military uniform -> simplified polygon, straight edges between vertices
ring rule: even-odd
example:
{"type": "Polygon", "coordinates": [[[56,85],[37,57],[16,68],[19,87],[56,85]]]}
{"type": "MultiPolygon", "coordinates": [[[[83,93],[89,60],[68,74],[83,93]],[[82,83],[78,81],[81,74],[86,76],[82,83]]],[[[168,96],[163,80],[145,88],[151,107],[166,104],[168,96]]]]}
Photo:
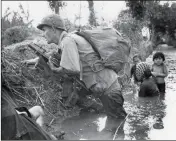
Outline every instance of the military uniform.
{"type": "Polygon", "coordinates": [[[91,45],[82,37],[79,36],[75,34],[68,34],[66,31],[65,25],[63,20],[56,14],[52,14],[50,15],[45,17],[37,27],[38,29],[43,30],[43,26],[48,26],[54,29],[58,29],[59,31],[63,31],[60,36],[59,39],[59,47],[62,51],[61,59],[60,64],[61,67],[69,71],[78,72],[80,75],[80,79],[91,92],[95,95],[99,97],[105,109],[107,114],[116,117],[121,116],[125,117],[126,113],[123,107],[123,104],[124,100],[121,91],[121,87],[118,81],[118,77],[117,75],[113,70],[105,68],[97,54],[93,49],[91,45]]]}
{"type": "Polygon", "coordinates": [[[2,87],[1,105],[1,112],[2,116],[1,119],[1,130],[2,130],[1,134],[2,140],[49,140],[53,139],[49,136],[49,134],[44,131],[39,125],[37,125],[33,119],[23,114],[18,115],[15,109],[17,106],[13,100],[12,99],[10,95],[11,92],[3,88],[2,87]]]}
{"type": "Polygon", "coordinates": [[[121,116],[125,116],[126,114],[125,109],[124,111],[123,104],[124,100],[121,91],[121,87],[118,81],[118,75],[112,70],[104,67],[96,52],[95,52],[90,44],[83,38],[75,34],[68,34],[67,32],[63,31],[60,37],[60,48],[62,51],[60,66],[68,70],[73,71],[80,72],[80,80],[82,80],[86,86],[94,95],[98,95],[102,103],[107,114],[116,117],[121,116]]]}

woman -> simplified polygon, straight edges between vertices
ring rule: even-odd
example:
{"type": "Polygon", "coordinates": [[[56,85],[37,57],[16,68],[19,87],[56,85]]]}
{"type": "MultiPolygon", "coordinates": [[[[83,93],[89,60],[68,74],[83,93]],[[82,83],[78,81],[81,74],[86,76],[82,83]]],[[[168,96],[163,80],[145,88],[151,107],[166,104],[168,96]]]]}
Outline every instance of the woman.
{"type": "Polygon", "coordinates": [[[139,95],[139,97],[151,97],[159,95],[159,91],[155,82],[151,76],[152,76],[151,70],[150,69],[147,69],[144,71],[144,75],[143,80],[140,86],[139,95]]]}

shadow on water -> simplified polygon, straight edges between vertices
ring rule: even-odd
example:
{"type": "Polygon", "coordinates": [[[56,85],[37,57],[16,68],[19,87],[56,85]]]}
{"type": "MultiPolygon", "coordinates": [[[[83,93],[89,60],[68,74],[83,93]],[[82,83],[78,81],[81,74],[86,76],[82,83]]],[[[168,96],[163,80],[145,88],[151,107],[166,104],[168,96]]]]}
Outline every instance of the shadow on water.
{"type": "MultiPolygon", "coordinates": [[[[131,93],[133,92],[124,93],[124,98],[125,100],[124,107],[129,115],[125,122],[117,132],[116,140],[121,140],[125,139],[129,140],[136,139],[144,140],[149,139],[154,140],[167,139],[165,140],[172,139],[176,139],[176,133],[175,135],[176,127],[176,109],[175,111],[176,103],[176,50],[174,49],[168,50],[168,49],[164,51],[166,58],[166,63],[169,71],[169,75],[166,79],[166,95],[149,98],[139,98],[136,94],[131,93]]],[[[118,127],[123,120],[117,120],[109,119],[103,114],[87,113],[83,113],[79,116],[70,118],[65,120],[62,124],[62,129],[66,132],[65,139],[68,140],[100,140],[98,139],[105,140],[112,140],[115,132],[118,127]]],[[[153,64],[151,55],[147,60],[148,63],[153,64]]]]}

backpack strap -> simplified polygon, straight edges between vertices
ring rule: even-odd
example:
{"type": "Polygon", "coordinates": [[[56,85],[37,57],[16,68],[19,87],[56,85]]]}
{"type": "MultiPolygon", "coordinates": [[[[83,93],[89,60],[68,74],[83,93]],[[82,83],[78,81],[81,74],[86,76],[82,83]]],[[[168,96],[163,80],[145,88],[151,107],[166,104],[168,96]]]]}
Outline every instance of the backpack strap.
{"type": "MultiPolygon", "coordinates": [[[[97,65],[97,63],[101,62],[102,64],[103,62],[99,53],[95,47],[93,42],[82,32],[77,31],[77,32],[74,33],[74,34],[79,36],[83,38],[90,44],[93,49],[97,54],[100,59],[101,60],[98,60],[91,64],[90,66],[93,72],[98,72],[103,70],[105,68],[103,67],[104,68],[98,69],[96,69],[97,65]]],[[[76,39],[71,36],[71,38],[75,41],[78,46],[79,44],[76,39]]],[[[104,64],[102,65],[104,66],[104,64]]]]}
{"type": "Polygon", "coordinates": [[[98,51],[95,47],[94,43],[92,42],[88,36],[87,37],[85,33],[84,35],[84,31],[79,31],[81,32],[78,31],[74,33],[77,34],[77,35],[82,37],[87,41],[88,41],[94,50],[99,56],[101,59],[101,57],[98,51]]]}

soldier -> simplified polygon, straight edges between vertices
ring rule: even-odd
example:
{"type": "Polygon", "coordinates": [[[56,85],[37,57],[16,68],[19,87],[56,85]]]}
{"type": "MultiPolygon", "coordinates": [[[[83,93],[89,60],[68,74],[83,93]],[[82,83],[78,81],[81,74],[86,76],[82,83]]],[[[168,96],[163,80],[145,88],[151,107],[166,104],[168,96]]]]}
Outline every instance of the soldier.
{"type": "MultiPolygon", "coordinates": [[[[117,118],[123,118],[127,115],[123,107],[124,99],[121,92],[121,87],[118,81],[118,76],[115,71],[104,67],[100,59],[97,54],[93,49],[91,45],[84,38],[79,36],[75,34],[67,34],[65,27],[64,22],[57,14],[51,14],[53,15],[46,16],[37,27],[39,29],[43,31],[44,35],[47,40],[48,44],[53,43],[58,45],[62,52],[60,64],[60,67],[56,68],[52,62],[52,56],[49,60],[49,65],[52,71],[58,75],[71,74],[78,76],[81,81],[85,84],[86,88],[92,92],[94,96],[97,96],[101,101],[103,105],[105,111],[107,115],[117,118]]],[[[37,59],[34,60],[37,62],[37,59]]]]}
{"type": "Polygon", "coordinates": [[[57,138],[53,135],[49,133],[48,133],[42,128],[43,124],[43,117],[44,113],[43,109],[39,106],[35,106],[29,109],[29,110],[25,107],[19,107],[17,106],[12,93],[8,85],[9,84],[6,84],[5,80],[2,76],[4,75],[1,75],[2,79],[1,89],[1,127],[2,131],[1,134],[2,140],[57,140],[57,138]]]}

